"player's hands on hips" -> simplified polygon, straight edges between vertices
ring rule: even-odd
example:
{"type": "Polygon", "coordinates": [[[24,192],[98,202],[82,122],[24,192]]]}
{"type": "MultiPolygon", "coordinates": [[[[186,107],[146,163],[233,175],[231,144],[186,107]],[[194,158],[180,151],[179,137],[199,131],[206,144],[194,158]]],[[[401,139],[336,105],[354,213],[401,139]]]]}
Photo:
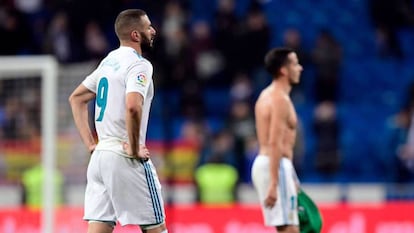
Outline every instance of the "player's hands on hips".
{"type": "Polygon", "coordinates": [[[123,149],[125,152],[127,154],[132,157],[134,157],[138,159],[145,160],[145,161],[149,159],[150,158],[150,154],[148,149],[147,149],[145,145],[140,145],[140,147],[137,155],[132,153],[132,150],[129,144],[125,142],[123,144],[123,149]]]}
{"type": "Polygon", "coordinates": [[[265,206],[265,207],[269,208],[273,208],[277,200],[277,193],[276,186],[271,185],[268,190],[268,192],[264,202],[265,206]]]}
{"type": "Polygon", "coordinates": [[[149,159],[150,157],[150,153],[148,149],[147,149],[145,145],[140,145],[140,149],[138,153],[138,158],[145,161],[149,159]]]}
{"type": "Polygon", "coordinates": [[[94,151],[96,147],[96,144],[91,144],[93,145],[88,146],[88,150],[91,155],[94,151]]]}

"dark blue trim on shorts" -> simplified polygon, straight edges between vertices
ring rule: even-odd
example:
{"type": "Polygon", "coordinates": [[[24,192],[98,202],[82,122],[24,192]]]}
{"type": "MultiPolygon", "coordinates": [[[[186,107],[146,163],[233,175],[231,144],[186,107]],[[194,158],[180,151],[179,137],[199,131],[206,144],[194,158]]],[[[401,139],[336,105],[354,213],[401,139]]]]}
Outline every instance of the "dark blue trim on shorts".
{"type": "Polygon", "coordinates": [[[163,212],[161,206],[161,205],[155,183],[150,164],[146,162],[142,161],[142,163],[144,167],[146,177],[149,189],[153,207],[156,221],[156,224],[162,223],[164,221],[163,212]]]}

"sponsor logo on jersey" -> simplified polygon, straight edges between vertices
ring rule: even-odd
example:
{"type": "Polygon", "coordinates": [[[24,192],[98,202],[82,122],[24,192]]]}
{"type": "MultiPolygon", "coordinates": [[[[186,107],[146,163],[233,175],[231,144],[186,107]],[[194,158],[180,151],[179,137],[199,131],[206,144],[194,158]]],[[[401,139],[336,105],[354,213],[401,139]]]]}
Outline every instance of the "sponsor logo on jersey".
{"type": "Polygon", "coordinates": [[[138,73],[137,80],[137,84],[144,86],[146,85],[147,81],[147,76],[146,78],[145,74],[141,73],[139,75],[138,73]]]}

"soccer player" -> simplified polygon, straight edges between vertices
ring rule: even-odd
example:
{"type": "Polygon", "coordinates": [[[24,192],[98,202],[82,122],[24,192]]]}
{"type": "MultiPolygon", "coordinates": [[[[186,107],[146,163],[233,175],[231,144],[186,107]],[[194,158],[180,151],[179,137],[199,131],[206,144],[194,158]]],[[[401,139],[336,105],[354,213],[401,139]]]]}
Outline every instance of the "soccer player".
{"type": "Polygon", "coordinates": [[[151,47],[156,33],[146,13],[139,9],[127,9],[118,15],[115,22],[115,31],[120,43],[120,47],[111,52],[104,58],[96,69],[74,90],[69,99],[75,123],[83,141],[91,154],[87,172],[87,184],[85,196],[85,202],[84,219],[89,222],[88,233],[112,233],[117,220],[121,225],[138,225],[144,233],[166,233],[164,210],[160,183],[155,169],[150,159],[150,154],[145,145],[147,127],[151,103],[154,93],[153,77],[153,65],[142,56],[142,47],[147,45],[151,47]],[[91,129],[88,124],[88,116],[87,103],[96,97],[95,108],[95,126],[98,137],[98,142],[96,145],[91,129]]]}
{"type": "Polygon", "coordinates": [[[271,74],[273,79],[270,85],[263,89],[255,104],[255,109],[256,127],[259,146],[259,152],[254,161],[251,172],[253,183],[259,197],[265,225],[276,227],[278,233],[299,233],[299,223],[297,205],[297,195],[299,186],[299,182],[292,162],[293,156],[293,147],[295,142],[297,123],[297,116],[292,102],[289,96],[293,84],[299,83],[301,73],[303,69],[299,63],[297,55],[292,49],[286,48],[273,48],[265,55],[265,68],[271,74]]]}

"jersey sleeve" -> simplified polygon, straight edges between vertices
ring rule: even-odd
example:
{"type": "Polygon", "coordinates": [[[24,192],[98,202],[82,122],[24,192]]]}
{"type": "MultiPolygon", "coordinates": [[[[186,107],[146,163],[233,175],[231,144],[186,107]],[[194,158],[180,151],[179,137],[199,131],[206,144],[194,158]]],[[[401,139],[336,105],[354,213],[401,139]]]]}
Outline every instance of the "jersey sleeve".
{"type": "Polygon", "coordinates": [[[146,95],[151,83],[153,70],[152,69],[152,65],[149,63],[144,62],[140,62],[131,66],[131,67],[127,73],[126,82],[126,93],[134,92],[138,92],[139,93],[145,98],[146,95]]]}
{"type": "Polygon", "coordinates": [[[96,93],[96,87],[98,78],[97,75],[97,70],[96,70],[90,74],[86,77],[82,83],[83,85],[91,91],[95,93],[96,93]]]}

